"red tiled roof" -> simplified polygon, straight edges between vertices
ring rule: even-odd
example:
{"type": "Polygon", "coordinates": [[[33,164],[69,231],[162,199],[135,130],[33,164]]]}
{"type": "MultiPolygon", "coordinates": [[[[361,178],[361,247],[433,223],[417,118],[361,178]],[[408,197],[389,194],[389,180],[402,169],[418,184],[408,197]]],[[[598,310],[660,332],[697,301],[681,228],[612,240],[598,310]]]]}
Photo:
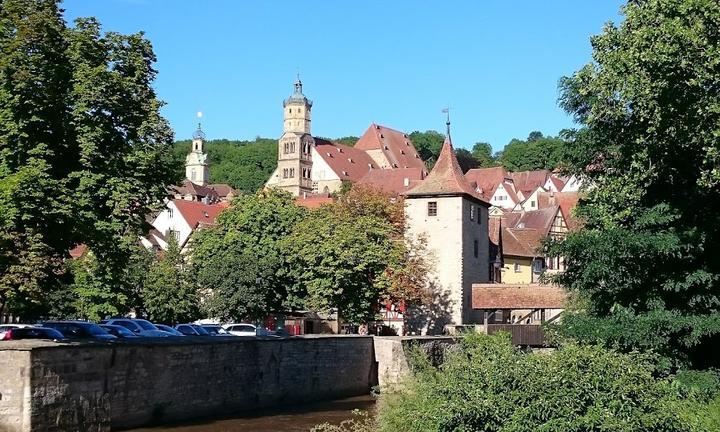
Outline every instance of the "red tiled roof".
{"type": "Polygon", "coordinates": [[[81,257],[86,253],[87,249],[87,245],[83,244],[78,244],[73,248],[69,250],[69,254],[72,259],[77,259],[81,257]]]}
{"type": "Polygon", "coordinates": [[[236,196],[238,195],[237,191],[233,189],[230,185],[226,184],[209,184],[208,187],[214,190],[220,198],[226,198],[229,196],[236,196]]]}
{"type": "Polygon", "coordinates": [[[425,179],[416,186],[404,194],[410,196],[424,196],[461,195],[469,197],[485,205],[490,206],[475,190],[470,184],[463,174],[454,152],[452,144],[449,139],[446,139],[436,162],[432,170],[425,179]]]}
{"type": "Polygon", "coordinates": [[[374,169],[369,171],[358,183],[372,185],[379,188],[384,191],[393,194],[400,194],[408,190],[418,184],[424,177],[424,170],[421,168],[402,168],[398,169],[374,169]]]}
{"type": "Polygon", "coordinates": [[[353,147],[331,142],[321,138],[314,138],[315,148],[318,153],[333,171],[339,176],[341,180],[348,180],[353,182],[357,182],[369,172],[371,167],[377,168],[375,161],[364,151],[353,147]]]}
{"type": "Polygon", "coordinates": [[[465,176],[469,182],[474,182],[477,186],[478,191],[482,197],[487,200],[491,199],[498,185],[501,184],[508,175],[504,167],[498,166],[499,167],[469,169],[465,176]]]}
{"type": "Polygon", "coordinates": [[[528,284],[524,285],[486,284],[474,284],[472,287],[472,307],[475,309],[564,309],[567,298],[567,293],[560,287],[549,285],[528,284]]]}
{"type": "Polygon", "coordinates": [[[539,249],[546,235],[535,229],[502,228],[502,240],[503,254],[508,256],[529,257],[537,257],[539,254],[539,249]]]}
{"type": "Polygon", "coordinates": [[[559,206],[563,216],[569,229],[576,229],[581,225],[581,221],[573,215],[573,208],[578,204],[579,197],[577,192],[542,192],[538,194],[538,206],[541,208],[552,206],[559,206]]]}
{"type": "Polygon", "coordinates": [[[317,194],[315,195],[308,195],[304,197],[300,196],[295,199],[295,204],[309,209],[316,209],[320,207],[325,204],[333,203],[333,198],[328,194],[317,194]]]}
{"type": "Polygon", "coordinates": [[[565,181],[558,177],[554,174],[552,174],[549,179],[558,191],[561,191],[565,184],[565,181]]]}
{"type": "Polygon", "coordinates": [[[180,185],[174,185],[169,188],[172,193],[177,193],[181,195],[188,195],[201,198],[208,197],[212,200],[217,200],[218,196],[218,192],[214,189],[208,186],[203,186],[195,184],[189,180],[185,179],[180,185]]]}
{"type": "Polygon", "coordinates": [[[172,201],[182,216],[190,226],[193,229],[202,224],[214,224],[217,216],[220,212],[228,207],[226,203],[212,204],[211,205],[196,201],[190,201],[179,199],[174,199],[172,201]]]}
{"type": "Polygon", "coordinates": [[[361,150],[381,150],[383,154],[387,159],[391,167],[400,169],[407,168],[417,168],[427,173],[427,169],[424,162],[419,155],[408,135],[402,132],[383,126],[372,123],[354,147],[361,150]]]}
{"type": "Polygon", "coordinates": [[[536,188],[544,186],[550,174],[550,170],[537,170],[533,171],[526,171],[509,173],[514,183],[516,191],[534,191],[536,188]]]}

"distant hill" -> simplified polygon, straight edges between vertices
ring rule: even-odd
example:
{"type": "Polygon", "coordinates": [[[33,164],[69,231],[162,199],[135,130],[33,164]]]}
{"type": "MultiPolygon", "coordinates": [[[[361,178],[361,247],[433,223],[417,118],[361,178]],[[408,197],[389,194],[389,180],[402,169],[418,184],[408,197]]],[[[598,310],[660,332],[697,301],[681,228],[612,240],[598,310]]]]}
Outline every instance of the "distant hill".
{"type": "MultiPolygon", "coordinates": [[[[261,188],[275,169],[277,162],[277,139],[263,138],[259,137],[252,141],[243,141],[222,139],[206,141],[205,147],[210,161],[210,182],[215,183],[227,183],[236,189],[245,193],[252,193],[261,188]]],[[[177,168],[182,178],[185,178],[184,165],[185,157],[191,150],[191,140],[176,141],[173,151],[173,155],[177,162],[177,168]]]]}

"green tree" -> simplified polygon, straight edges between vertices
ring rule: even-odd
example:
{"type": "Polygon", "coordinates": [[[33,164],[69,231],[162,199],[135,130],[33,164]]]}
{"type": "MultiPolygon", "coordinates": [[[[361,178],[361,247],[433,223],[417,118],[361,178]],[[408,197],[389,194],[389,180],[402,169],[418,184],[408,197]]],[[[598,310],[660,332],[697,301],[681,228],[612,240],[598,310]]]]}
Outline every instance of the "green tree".
{"type": "Polygon", "coordinates": [[[668,361],[697,366],[718,365],[717,349],[720,331],[720,258],[715,250],[720,241],[720,181],[718,165],[720,146],[720,97],[720,81],[718,39],[720,32],[720,4],[712,0],[654,0],[628,3],[623,9],[625,17],[620,26],[608,24],[602,34],[592,38],[594,62],[561,81],[561,104],[584,128],[573,134],[565,156],[569,169],[593,184],[576,210],[585,221],[585,229],[569,236],[566,241],[550,246],[558,255],[566,257],[567,270],[556,281],[588,299],[587,307],[577,317],[564,317],[567,333],[580,339],[624,347],[660,350],[668,361]]]}
{"type": "MultiPolygon", "coordinates": [[[[0,307],[6,303],[40,302],[46,287],[56,285],[68,250],[76,243],[85,243],[93,250],[94,281],[118,292],[104,298],[109,302],[122,302],[128,287],[119,283],[150,208],[148,203],[158,202],[165,194],[165,185],[175,180],[170,152],[173,134],[159,112],[162,103],[157,100],[152,84],[156,73],[152,66],[155,59],[150,43],[140,34],[126,36],[115,33],[101,34],[99,24],[93,19],[79,19],[73,28],[66,27],[56,1],[4,0],[0,9],[0,307]]],[[[123,308],[122,303],[111,308],[123,308]]]]}
{"type": "Polygon", "coordinates": [[[480,166],[477,160],[476,160],[471,152],[465,149],[460,148],[455,150],[455,154],[459,164],[461,168],[464,173],[471,169],[476,168],[480,166]]]}
{"type": "MultiPolygon", "coordinates": [[[[277,140],[257,137],[254,141],[234,141],[223,139],[206,141],[206,149],[210,162],[210,183],[225,183],[242,192],[251,194],[262,188],[277,165],[277,140]]],[[[176,141],[173,153],[176,172],[181,179],[185,176],[184,165],[185,158],[190,150],[191,140],[176,141]]]]}
{"type": "Polygon", "coordinates": [[[409,136],[422,160],[425,161],[429,169],[431,169],[440,153],[445,137],[443,134],[433,130],[429,130],[425,132],[414,131],[409,136]]]}
{"type": "Polygon", "coordinates": [[[536,131],[531,133],[526,140],[512,139],[504,148],[497,158],[498,163],[511,171],[523,171],[543,169],[554,169],[561,165],[565,142],[562,138],[549,136],[543,136],[542,133],[536,131]]]}
{"type": "Polygon", "coordinates": [[[399,392],[381,395],[379,414],[379,430],[384,431],[531,431],[536,430],[569,431],[611,430],[616,431],[691,431],[696,429],[685,423],[677,394],[670,382],[653,378],[653,365],[647,358],[636,354],[629,355],[594,347],[566,346],[549,355],[542,353],[526,353],[512,346],[507,334],[492,335],[471,334],[461,339],[456,349],[447,351],[442,364],[437,368],[431,365],[424,354],[416,352],[413,363],[413,375],[399,392]]]}
{"type": "Polygon", "coordinates": [[[171,236],[168,242],[166,250],[156,258],[150,267],[141,295],[145,312],[152,321],[172,324],[193,321],[199,317],[199,303],[200,297],[196,287],[187,273],[187,266],[176,239],[171,236]]]}
{"type": "Polygon", "coordinates": [[[472,154],[475,159],[481,168],[496,166],[496,161],[492,151],[492,147],[489,143],[485,142],[477,142],[472,149],[472,154]]]}
{"type": "Polygon", "coordinates": [[[305,209],[295,205],[293,197],[288,193],[273,189],[239,197],[233,201],[230,207],[219,215],[215,226],[198,231],[191,240],[192,254],[192,265],[198,285],[209,294],[204,306],[209,316],[225,319],[239,320],[248,318],[261,319],[269,312],[293,308],[302,305],[302,301],[287,291],[291,282],[288,278],[289,271],[285,259],[285,254],[280,245],[280,241],[288,236],[305,215],[305,209]]]}
{"type": "Polygon", "coordinates": [[[114,274],[104,266],[102,261],[98,259],[92,251],[88,251],[81,259],[68,261],[68,266],[73,277],[73,281],[68,290],[63,293],[73,299],[72,309],[64,311],[72,314],[69,318],[80,318],[96,321],[113,316],[117,316],[126,312],[129,308],[128,296],[123,291],[110,289],[116,279],[114,274]]]}
{"type": "Polygon", "coordinates": [[[331,139],[330,141],[350,146],[354,146],[360,138],[356,136],[346,136],[341,138],[331,139]]]}

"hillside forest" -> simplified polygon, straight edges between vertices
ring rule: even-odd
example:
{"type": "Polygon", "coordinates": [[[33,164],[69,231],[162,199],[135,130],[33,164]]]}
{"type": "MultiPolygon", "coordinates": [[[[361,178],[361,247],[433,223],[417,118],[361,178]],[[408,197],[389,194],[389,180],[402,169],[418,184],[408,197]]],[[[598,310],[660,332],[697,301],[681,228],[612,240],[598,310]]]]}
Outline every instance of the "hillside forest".
{"type": "MultiPolygon", "coordinates": [[[[257,191],[269,177],[276,166],[277,154],[277,139],[257,137],[247,141],[220,139],[206,141],[206,148],[211,164],[210,177],[211,183],[226,183],[243,192],[248,193],[257,191]]],[[[545,136],[540,132],[533,130],[526,139],[512,139],[501,151],[493,153],[491,144],[484,142],[477,142],[471,149],[457,148],[456,153],[460,164],[464,171],[475,168],[501,165],[511,171],[520,171],[540,169],[554,169],[560,164],[561,154],[565,140],[560,136],[545,136]]],[[[427,164],[431,168],[440,151],[445,135],[433,130],[423,132],[415,131],[410,136],[420,155],[427,164]]],[[[184,160],[191,147],[191,140],[176,141],[173,150],[173,154],[177,169],[177,178],[184,178],[184,160]]],[[[347,136],[330,140],[339,143],[352,146],[358,141],[359,137],[347,136]]]]}

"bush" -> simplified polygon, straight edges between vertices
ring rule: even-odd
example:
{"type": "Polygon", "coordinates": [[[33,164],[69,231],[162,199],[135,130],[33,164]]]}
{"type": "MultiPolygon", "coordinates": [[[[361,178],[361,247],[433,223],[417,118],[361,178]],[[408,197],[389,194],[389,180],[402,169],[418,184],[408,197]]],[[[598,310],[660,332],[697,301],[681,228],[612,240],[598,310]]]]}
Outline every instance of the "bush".
{"type": "Polygon", "coordinates": [[[683,406],[669,380],[657,380],[652,374],[654,367],[646,356],[635,354],[624,354],[598,347],[568,345],[550,354],[524,353],[512,346],[507,335],[501,334],[491,336],[472,334],[462,339],[457,349],[448,353],[444,363],[438,368],[433,367],[418,353],[413,358],[414,373],[403,391],[383,396],[380,401],[379,422],[382,431],[569,431],[607,430],[612,431],[689,431],[699,430],[679,414],[683,406]]]}

